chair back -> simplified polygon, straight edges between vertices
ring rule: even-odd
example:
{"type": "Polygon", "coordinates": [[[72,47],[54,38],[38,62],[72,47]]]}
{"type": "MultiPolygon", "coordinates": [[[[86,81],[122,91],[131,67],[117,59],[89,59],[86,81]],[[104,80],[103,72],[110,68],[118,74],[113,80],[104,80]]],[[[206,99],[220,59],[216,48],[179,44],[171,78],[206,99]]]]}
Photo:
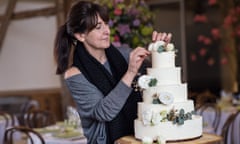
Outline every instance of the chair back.
{"type": "Polygon", "coordinates": [[[4,119],[5,121],[5,128],[12,126],[16,125],[15,124],[15,120],[13,115],[9,113],[4,111],[0,111],[0,117],[4,119]]]}
{"type": "Polygon", "coordinates": [[[25,123],[27,127],[32,128],[40,128],[55,124],[56,122],[55,115],[53,114],[49,111],[48,110],[34,109],[34,110],[27,112],[25,118],[25,123]]]}
{"type": "Polygon", "coordinates": [[[218,105],[214,103],[206,103],[202,105],[196,109],[199,113],[201,115],[203,115],[206,110],[213,110],[214,114],[214,118],[212,122],[212,126],[215,134],[217,131],[217,129],[220,122],[221,112],[221,111],[220,107],[216,106],[218,105]]]}
{"type": "Polygon", "coordinates": [[[23,138],[29,142],[29,144],[34,144],[34,139],[35,141],[37,136],[37,140],[40,141],[40,144],[45,144],[45,142],[42,136],[37,132],[30,128],[21,126],[16,126],[12,127],[8,129],[7,128],[4,134],[4,144],[14,144],[15,142],[14,138],[14,134],[20,133],[22,138],[23,138]]]}
{"type": "Polygon", "coordinates": [[[230,143],[231,144],[239,144],[240,142],[240,136],[239,138],[240,132],[240,111],[239,111],[235,113],[228,117],[228,118],[224,124],[224,126],[223,126],[221,135],[223,138],[223,140],[224,144],[230,143]],[[238,138],[237,140],[235,136],[239,137],[238,138]]]}
{"type": "Polygon", "coordinates": [[[30,99],[24,103],[21,107],[21,110],[19,114],[18,115],[19,124],[23,126],[26,126],[25,121],[25,116],[26,116],[25,114],[34,109],[38,109],[39,108],[39,104],[38,101],[31,99],[30,99]]]}

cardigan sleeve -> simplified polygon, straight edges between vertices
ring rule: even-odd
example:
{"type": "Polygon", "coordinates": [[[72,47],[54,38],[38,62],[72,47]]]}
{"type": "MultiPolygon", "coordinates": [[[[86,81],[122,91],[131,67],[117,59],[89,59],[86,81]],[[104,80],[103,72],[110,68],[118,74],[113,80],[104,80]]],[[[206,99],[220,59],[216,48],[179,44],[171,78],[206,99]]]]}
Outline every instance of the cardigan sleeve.
{"type": "Polygon", "coordinates": [[[104,95],[92,84],[81,74],[80,74],[73,76],[65,80],[68,87],[72,95],[72,96],[76,103],[80,117],[85,118],[91,118],[95,120],[102,121],[110,121],[119,113],[131,92],[133,88],[131,88],[126,85],[121,81],[117,84],[115,88],[106,96],[104,98],[104,95]]]}

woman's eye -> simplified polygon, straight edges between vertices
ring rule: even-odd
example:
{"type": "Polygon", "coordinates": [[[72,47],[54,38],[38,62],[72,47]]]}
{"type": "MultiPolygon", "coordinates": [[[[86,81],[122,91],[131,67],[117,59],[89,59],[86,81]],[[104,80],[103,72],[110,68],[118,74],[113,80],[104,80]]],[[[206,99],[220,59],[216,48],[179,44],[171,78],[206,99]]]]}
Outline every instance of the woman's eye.
{"type": "Polygon", "coordinates": [[[97,29],[101,29],[101,25],[97,25],[96,28],[97,29]]]}

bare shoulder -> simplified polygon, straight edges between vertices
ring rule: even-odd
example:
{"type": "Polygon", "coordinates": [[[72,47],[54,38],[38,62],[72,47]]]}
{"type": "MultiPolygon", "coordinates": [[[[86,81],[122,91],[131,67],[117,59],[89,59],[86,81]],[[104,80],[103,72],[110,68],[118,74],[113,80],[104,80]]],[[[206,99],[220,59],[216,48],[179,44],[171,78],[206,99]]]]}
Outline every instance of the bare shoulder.
{"type": "Polygon", "coordinates": [[[81,73],[79,69],[76,67],[72,67],[68,69],[64,74],[64,79],[65,79],[69,78],[73,76],[81,73]]]}

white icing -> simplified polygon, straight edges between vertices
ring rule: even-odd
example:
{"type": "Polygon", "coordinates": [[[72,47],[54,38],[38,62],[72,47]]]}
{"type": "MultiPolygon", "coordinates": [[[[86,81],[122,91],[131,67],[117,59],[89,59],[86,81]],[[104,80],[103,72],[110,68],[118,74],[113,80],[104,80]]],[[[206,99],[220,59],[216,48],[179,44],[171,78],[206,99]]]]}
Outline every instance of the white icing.
{"type": "Polygon", "coordinates": [[[181,84],[181,69],[179,67],[176,67],[172,68],[147,68],[147,75],[151,76],[157,79],[158,83],[158,85],[162,85],[177,84],[181,84]]]}
{"type": "Polygon", "coordinates": [[[143,102],[148,104],[152,103],[153,99],[153,95],[157,94],[155,93],[167,92],[171,93],[173,95],[174,99],[173,103],[178,102],[183,102],[187,101],[187,84],[176,84],[174,85],[165,85],[154,87],[149,88],[143,91],[143,102]]]}
{"type": "Polygon", "coordinates": [[[140,119],[135,120],[134,125],[135,123],[135,136],[137,139],[141,139],[144,137],[150,137],[155,140],[156,140],[159,135],[163,136],[167,141],[172,140],[170,141],[178,140],[182,140],[194,138],[198,137],[202,135],[202,117],[198,116],[197,116],[190,120],[186,120],[183,125],[178,125],[174,124],[171,122],[163,122],[153,126],[144,126],[140,119]]]}
{"type": "Polygon", "coordinates": [[[142,120],[144,125],[151,125],[151,121],[153,114],[153,113],[152,109],[144,109],[146,110],[142,111],[142,120]]]}
{"type": "Polygon", "coordinates": [[[152,68],[161,68],[166,67],[164,68],[169,67],[173,67],[171,68],[175,67],[175,53],[174,51],[164,52],[159,53],[155,51],[152,51],[152,68]]]}
{"type": "Polygon", "coordinates": [[[153,120],[151,120],[153,125],[156,125],[160,123],[163,118],[159,113],[155,112],[153,112],[152,119],[153,120]]]}
{"type": "Polygon", "coordinates": [[[151,137],[143,137],[142,140],[143,144],[152,144],[153,140],[151,137]]]}

